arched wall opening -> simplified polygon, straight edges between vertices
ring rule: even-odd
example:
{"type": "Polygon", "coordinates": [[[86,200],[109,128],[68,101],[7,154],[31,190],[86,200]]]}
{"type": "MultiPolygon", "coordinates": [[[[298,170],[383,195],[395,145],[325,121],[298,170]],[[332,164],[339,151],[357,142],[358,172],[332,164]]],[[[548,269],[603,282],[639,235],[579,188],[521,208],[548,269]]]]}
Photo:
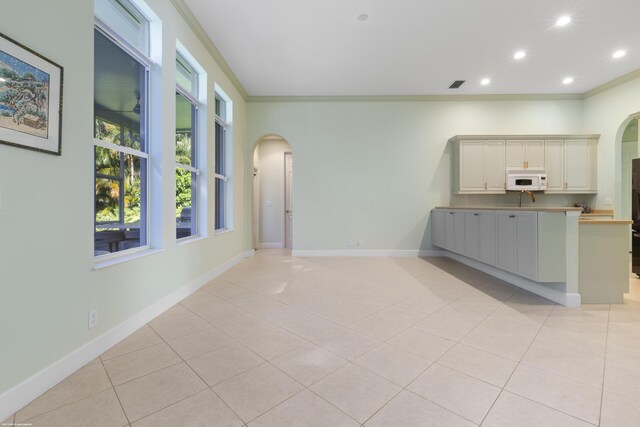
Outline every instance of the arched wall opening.
{"type": "Polygon", "coordinates": [[[632,219],[632,211],[635,209],[637,216],[639,207],[637,201],[634,206],[632,199],[632,160],[638,157],[639,152],[638,129],[638,117],[629,117],[623,121],[618,130],[616,137],[616,150],[620,155],[620,167],[619,171],[620,187],[620,202],[619,204],[620,210],[618,215],[622,218],[628,219],[632,219]]]}
{"type": "Polygon", "coordinates": [[[292,249],[293,243],[293,156],[292,147],[286,139],[279,135],[265,135],[258,139],[253,149],[252,164],[253,171],[252,192],[253,197],[252,204],[252,232],[253,248],[258,249],[292,249]]]}

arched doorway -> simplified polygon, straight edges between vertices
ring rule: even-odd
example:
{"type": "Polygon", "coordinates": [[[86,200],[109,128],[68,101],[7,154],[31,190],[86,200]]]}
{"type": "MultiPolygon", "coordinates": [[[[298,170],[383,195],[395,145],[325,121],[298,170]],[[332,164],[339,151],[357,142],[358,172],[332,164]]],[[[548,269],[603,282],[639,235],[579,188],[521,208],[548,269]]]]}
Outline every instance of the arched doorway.
{"type": "Polygon", "coordinates": [[[265,135],[258,140],[253,150],[253,208],[252,212],[253,240],[254,249],[293,249],[293,154],[291,146],[286,139],[278,135],[265,135]]]}
{"type": "MultiPolygon", "coordinates": [[[[628,117],[621,125],[617,134],[617,143],[620,147],[620,196],[620,208],[619,217],[627,219],[632,218],[632,212],[634,208],[634,203],[632,203],[632,160],[638,158],[639,154],[638,139],[638,119],[634,117],[628,117]]],[[[635,206],[636,211],[639,207],[635,206]]]]}

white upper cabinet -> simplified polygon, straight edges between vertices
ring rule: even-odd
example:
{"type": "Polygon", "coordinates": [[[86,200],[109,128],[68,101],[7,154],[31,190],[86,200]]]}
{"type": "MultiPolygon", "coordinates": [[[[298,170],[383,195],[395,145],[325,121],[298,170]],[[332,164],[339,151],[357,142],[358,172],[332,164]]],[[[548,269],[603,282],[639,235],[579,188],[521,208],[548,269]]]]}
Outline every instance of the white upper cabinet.
{"type": "Polygon", "coordinates": [[[564,191],[570,193],[593,193],[597,192],[597,141],[593,140],[565,140],[564,166],[565,178],[564,191]]]}
{"type": "Polygon", "coordinates": [[[491,140],[485,141],[469,140],[467,141],[460,141],[454,144],[454,164],[453,172],[454,192],[459,194],[496,193],[505,193],[505,169],[504,140],[491,140]]]}
{"type": "Polygon", "coordinates": [[[547,177],[547,188],[546,193],[564,192],[564,140],[545,140],[545,161],[547,177]]]}
{"type": "Polygon", "coordinates": [[[544,140],[506,140],[506,167],[510,169],[545,169],[545,147],[544,140]]]}
{"type": "Polygon", "coordinates": [[[547,193],[597,193],[597,151],[598,135],[533,135],[513,136],[488,135],[484,136],[456,136],[450,139],[453,145],[452,168],[452,193],[457,194],[505,194],[505,177],[507,169],[545,170],[547,174],[547,193]]]}

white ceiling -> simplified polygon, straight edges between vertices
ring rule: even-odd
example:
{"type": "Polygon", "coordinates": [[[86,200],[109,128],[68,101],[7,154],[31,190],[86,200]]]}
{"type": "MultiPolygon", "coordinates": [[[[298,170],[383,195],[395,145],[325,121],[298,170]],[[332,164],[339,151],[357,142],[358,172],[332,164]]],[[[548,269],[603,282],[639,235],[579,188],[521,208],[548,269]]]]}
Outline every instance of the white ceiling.
{"type": "Polygon", "coordinates": [[[227,62],[250,96],[421,95],[464,94],[524,94],[582,93],[640,68],[640,1],[632,0],[184,0],[227,62]],[[565,27],[555,27],[556,19],[565,14],[572,16],[572,22],[565,27]],[[459,90],[449,90],[448,86],[457,79],[467,81],[459,90]],[[625,58],[614,60],[611,56],[616,49],[628,50],[625,58]],[[521,49],[527,52],[526,58],[519,61],[513,59],[514,52],[521,49]],[[569,75],[575,79],[572,85],[563,85],[562,80],[569,75]],[[491,85],[481,87],[480,80],[485,77],[491,78],[491,85]],[[358,16],[364,13],[370,15],[367,21],[359,21],[358,16]]]}

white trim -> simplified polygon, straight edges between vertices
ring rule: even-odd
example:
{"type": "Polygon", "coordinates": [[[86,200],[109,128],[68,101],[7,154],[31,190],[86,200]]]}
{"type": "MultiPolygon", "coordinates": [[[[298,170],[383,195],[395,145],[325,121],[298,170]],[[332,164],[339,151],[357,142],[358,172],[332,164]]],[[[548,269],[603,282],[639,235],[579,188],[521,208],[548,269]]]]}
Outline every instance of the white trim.
{"type": "Polygon", "coordinates": [[[437,252],[441,252],[439,251],[402,250],[292,250],[292,256],[303,257],[410,257],[427,256],[426,253],[437,252]]]}
{"type": "Polygon", "coordinates": [[[208,239],[208,235],[191,235],[193,236],[189,236],[178,239],[176,239],[176,246],[178,247],[204,240],[208,239]]]}
{"type": "Polygon", "coordinates": [[[99,256],[94,258],[93,270],[96,270],[126,262],[151,255],[161,252],[164,249],[152,249],[148,246],[142,246],[144,247],[133,248],[129,250],[125,251],[116,252],[99,256]]]}
{"type": "Polygon", "coordinates": [[[213,279],[237,264],[247,257],[253,256],[253,251],[246,251],[234,257],[183,286],[101,335],[90,341],[6,391],[0,395],[0,420],[4,420],[70,375],[162,313],[213,279]]]}
{"type": "Polygon", "coordinates": [[[256,249],[280,249],[285,248],[285,244],[283,243],[256,243],[256,249]]]}
{"type": "Polygon", "coordinates": [[[96,138],[94,138],[94,145],[99,146],[103,148],[113,150],[115,151],[133,155],[143,158],[148,159],[149,157],[148,153],[128,147],[112,143],[96,138]]]}
{"type": "Polygon", "coordinates": [[[445,251],[447,257],[455,260],[471,267],[538,295],[565,306],[580,306],[581,301],[581,297],[579,293],[567,293],[563,290],[566,289],[566,283],[539,283],[494,267],[451,252],[445,251]]]}
{"type": "Polygon", "coordinates": [[[191,172],[197,174],[195,175],[200,175],[200,170],[197,168],[187,165],[176,162],[175,165],[176,168],[187,170],[191,172]]]}

